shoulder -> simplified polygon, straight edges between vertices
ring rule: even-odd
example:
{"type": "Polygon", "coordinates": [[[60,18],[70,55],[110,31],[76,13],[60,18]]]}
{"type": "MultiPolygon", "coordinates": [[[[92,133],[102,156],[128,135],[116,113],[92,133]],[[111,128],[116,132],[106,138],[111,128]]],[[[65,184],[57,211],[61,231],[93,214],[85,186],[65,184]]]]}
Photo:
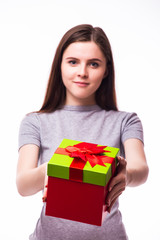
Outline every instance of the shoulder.
{"type": "Polygon", "coordinates": [[[26,114],[23,118],[20,125],[20,128],[31,128],[35,130],[35,129],[40,132],[41,132],[42,129],[46,129],[47,128],[51,125],[52,126],[55,122],[57,118],[57,111],[50,113],[44,113],[34,112],[26,114]]]}
{"type": "Polygon", "coordinates": [[[122,128],[131,125],[129,126],[134,125],[138,125],[136,124],[141,125],[142,125],[141,121],[138,115],[136,114],[138,113],[132,112],[125,112],[121,111],[123,112],[119,112],[119,116],[122,120],[122,128]]]}
{"type": "Polygon", "coordinates": [[[129,120],[135,120],[135,119],[139,120],[139,118],[137,114],[138,113],[132,112],[120,111],[116,111],[112,110],[108,111],[102,110],[106,112],[105,113],[106,117],[108,117],[112,120],[115,120],[122,123],[127,122],[129,120]]]}
{"type": "Polygon", "coordinates": [[[140,119],[138,115],[136,115],[138,114],[134,112],[118,111],[111,111],[113,110],[109,111],[109,115],[113,122],[114,120],[120,123],[118,124],[121,124],[122,130],[128,126],[133,126],[131,125],[137,126],[135,125],[142,126],[141,120],[140,119]]]}
{"type": "Polygon", "coordinates": [[[30,113],[26,115],[25,115],[21,122],[19,130],[19,148],[26,144],[34,144],[38,146],[40,146],[40,122],[37,113],[30,113]]]}
{"type": "Polygon", "coordinates": [[[22,122],[32,122],[36,124],[40,124],[42,120],[43,121],[47,120],[51,117],[52,118],[55,114],[55,112],[51,113],[42,113],[36,112],[32,112],[27,114],[26,114],[22,120],[22,122]]]}
{"type": "Polygon", "coordinates": [[[121,139],[123,143],[128,139],[133,138],[141,140],[142,142],[144,141],[143,136],[143,128],[142,123],[137,113],[133,112],[119,112],[119,116],[121,120],[121,139]]]}
{"type": "Polygon", "coordinates": [[[128,139],[138,139],[144,142],[143,129],[142,123],[138,115],[134,112],[116,111],[109,111],[110,117],[110,122],[112,122],[112,127],[117,129],[120,131],[121,141],[123,143],[128,139]]]}
{"type": "Polygon", "coordinates": [[[25,115],[21,121],[21,126],[26,125],[34,125],[38,127],[40,125],[40,121],[39,118],[38,113],[34,112],[33,113],[29,113],[25,115]]]}

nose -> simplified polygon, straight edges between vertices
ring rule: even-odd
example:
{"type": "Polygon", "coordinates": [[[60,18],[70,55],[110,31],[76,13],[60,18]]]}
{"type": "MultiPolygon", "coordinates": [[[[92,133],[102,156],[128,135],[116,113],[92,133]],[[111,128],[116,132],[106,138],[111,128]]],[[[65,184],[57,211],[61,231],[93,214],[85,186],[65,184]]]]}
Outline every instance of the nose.
{"type": "Polygon", "coordinates": [[[88,72],[86,64],[80,64],[78,70],[77,74],[79,78],[80,77],[83,78],[87,78],[88,76],[88,72]]]}

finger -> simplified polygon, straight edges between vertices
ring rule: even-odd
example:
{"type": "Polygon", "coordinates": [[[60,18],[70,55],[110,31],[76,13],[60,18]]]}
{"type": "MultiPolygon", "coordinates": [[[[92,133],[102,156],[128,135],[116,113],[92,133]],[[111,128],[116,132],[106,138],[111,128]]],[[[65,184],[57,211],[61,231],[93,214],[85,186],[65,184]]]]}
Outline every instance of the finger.
{"type": "Polygon", "coordinates": [[[118,156],[117,158],[119,163],[123,165],[126,165],[126,161],[125,158],[121,157],[123,156],[118,156]]]}
{"type": "Polygon", "coordinates": [[[117,176],[113,177],[109,185],[108,190],[110,193],[112,190],[112,189],[119,185],[119,184],[123,186],[126,186],[126,174],[121,173],[120,172],[117,176]]]}
{"type": "Polygon", "coordinates": [[[43,194],[42,201],[45,202],[47,201],[47,197],[48,187],[48,175],[45,179],[45,183],[44,190],[43,194]]]}
{"type": "Polygon", "coordinates": [[[44,186],[45,188],[47,184],[48,186],[48,176],[46,175],[45,177],[44,186]]]}
{"type": "Polygon", "coordinates": [[[46,163],[45,168],[45,173],[44,184],[44,188],[48,183],[48,177],[47,173],[48,163],[46,163]]]}
{"type": "Polygon", "coordinates": [[[110,214],[110,212],[114,204],[118,198],[122,193],[123,192],[119,193],[120,194],[116,196],[113,200],[109,207],[108,206],[107,210],[110,214]]]}
{"type": "Polygon", "coordinates": [[[47,200],[47,196],[48,186],[48,182],[47,169],[47,164],[46,167],[46,172],[44,182],[44,190],[42,200],[44,202],[48,201],[47,200]]]}
{"type": "Polygon", "coordinates": [[[112,189],[112,188],[122,180],[122,182],[126,182],[126,167],[127,163],[125,159],[123,157],[119,156],[118,159],[118,163],[119,163],[117,168],[117,172],[116,176],[113,177],[110,183],[108,189],[109,189],[109,193],[112,189]],[[125,176],[120,175],[118,174],[121,173],[125,176]]]}
{"type": "Polygon", "coordinates": [[[115,201],[119,195],[121,195],[124,190],[125,190],[126,184],[126,161],[123,157],[119,156],[118,159],[118,168],[117,175],[114,177],[112,179],[109,185],[108,189],[109,191],[106,198],[106,204],[110,210],[112,206],[115,201]]]}
{"type": "Polygon", "coordinates": [[[115,194],[112,198],[112,200],[109,198],[106,203],[106,207],[105,211],[111,212],[110,211],[113,205],[118,198],[122,193],[123,191],[120,190],[120,191],[115,194]]]}
{"type": "Polygon", "coordinates": [[[43,194],[42,201],[45,202],[47,201],[47,195],[48,189],[48,185],[49,184],[45,185],[43,194]]]}
{"type": "Polygon", "coordinates": [[[122,169],[126,169],[127,162],[123,157],[119,156],[117,158],[118,162],[118,166],[117,167],[118,171],[122,169]]]}
{"type": "MultiPolygon", "coordinates": [[[[118,196],[122,194],[122,192],[126,189],[124,187],[120,189],[114,193],[114,196],[113,194],[109,200],[110,200],[110,203],[112,203],[113,200],[114,202],[114,199],[118,197],[118,196]]],[[[111,205],[112,204],[110,204],[110,205],[111,205]]]]}
{"type": "Polygon", "coordinates": [[[107,195],[106,200],[106,205],[109,207],[114,199],[118,197],[116,196],[118,196],[125,190],[125,186],[123,184],[122,186],[118,186],[113,189],[115,190],[111,190],[113,191],[107,195]]]}

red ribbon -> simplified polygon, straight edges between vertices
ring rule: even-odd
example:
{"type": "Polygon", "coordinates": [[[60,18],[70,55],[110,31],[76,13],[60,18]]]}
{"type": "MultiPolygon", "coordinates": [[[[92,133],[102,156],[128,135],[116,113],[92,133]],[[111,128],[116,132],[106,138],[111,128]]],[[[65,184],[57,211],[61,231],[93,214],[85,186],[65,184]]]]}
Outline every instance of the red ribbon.
{"type": "MultiPolygon", "coordinates": [[[[114,159],[114,158],[103,155],[104,152],[111,152],[103,149],[107,147],[105,146],[97,146],[97,144],[83,142],[73,146],[69,146],[65,148],[57,148],[57,151],[56,149],[55,153],[65,155],[67,155],[74,158],[70,166],[70,171],[69,178],[70,180],[74,180],[82,182],[83,180],[83,168],[88,160],[90,164],[92,168],[93,167],[98,164],[99,165],[104,166],[106,167],[104,163],[112,163],[114,159]]],[[[112,173],[113,171],[115,167],[112,167],[112,173]]]]}

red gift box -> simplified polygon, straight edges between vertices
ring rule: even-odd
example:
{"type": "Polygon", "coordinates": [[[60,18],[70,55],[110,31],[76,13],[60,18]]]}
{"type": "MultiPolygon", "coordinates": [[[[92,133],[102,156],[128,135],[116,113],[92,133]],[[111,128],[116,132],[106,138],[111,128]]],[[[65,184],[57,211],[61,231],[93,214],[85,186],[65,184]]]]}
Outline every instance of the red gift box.
{"type": "Polygon", "coordinates": [[[46,205],[46,215],[68,219],[85,223],[101,226],[104,219],[107,213],[106,210],[105,200],[108,190],[108,186],[109,182],[114,175],[115,169],[117,165],[116,157],[120,149],[105,146],[101,146],[96,144],[86,143],[65,139],[64,139],[52,157],[48,164],[48,185],[46,205]]]}

